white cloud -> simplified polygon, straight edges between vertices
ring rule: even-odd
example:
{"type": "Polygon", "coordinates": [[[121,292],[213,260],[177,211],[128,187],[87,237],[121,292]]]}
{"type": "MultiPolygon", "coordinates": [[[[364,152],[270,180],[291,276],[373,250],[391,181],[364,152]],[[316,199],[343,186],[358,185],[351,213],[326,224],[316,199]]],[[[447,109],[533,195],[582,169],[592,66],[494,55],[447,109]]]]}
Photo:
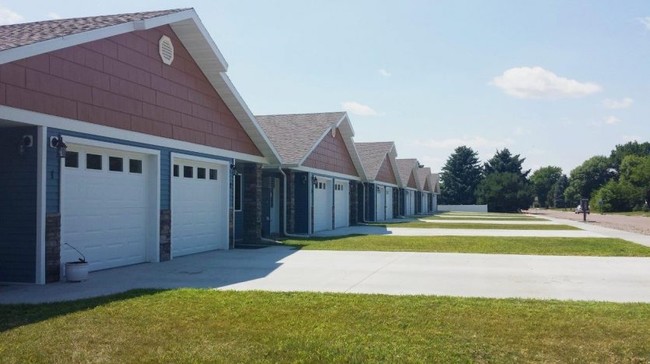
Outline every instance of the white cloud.
{"type": "Polygon", "coordinates": [[[603,106],[608,109],[622,109],[630,107],[633,103],[635,101],[631,98],[627,98],[627,97],[620,100],[608,99],[603,100],[603,106]]]}
{"type": "Polygon", "coordinates": [[[0,6],[0,25],[5,25],[23,22],[25,20],[24,17],[17,13],[1,5],[0,6]]]}
{"type": "Polygon", "coordinates": [[[638,18],[639,22],[644,26],[646,27],[646,29],[650,30],[650,17],[644,17],[642,18],[638,18]]]}
{"type": "Polygon", "coordinates": [[[611,125],[617,124],[621,122],[622,121],[618,118],[614,116],[609,116],[605,119],[605,123],[611,125]]]}
{"type": "Polygon", "coordinates": [[[379,69],[378,71],[380,74],[381,75],[385,77],[390,77],[392,74],[388,71],[382,68],[383,69],[379,69]]]}
{"type": "Polygon", "coordinates": [[[347,101],[341,103],[343,110],[344,110],[352,114],[363,116],[377,116],[380,114],[369,106],[353,101],[347,101]]]}
{"type": "Polygon", "coordinates": [[[55,20],[57,19],[61,19],[62,17],[57,13],[54,12],[50,12],[47,14],[48,18],[55,20]]]}
{"type": "Polygon", "coordinates": [[[437,140],[438,139],[433,139],[425,141],[416,140],[414,144],[431,148],[442,149],[446,149],[453,148],[464,145],[475,149],[482,148],[502,148],[514,144],[514,140],[509,138],[498,140],[492,140],[479,136],[468,137],[466,136],[462,138],[452,138],[437,140]]]}
{"type": "Polygon", "coordinates": [[[500,88],[506,93],[517,98],[547,98],[570,97],[579,97],[586,96],[601,91],[602,87],[598,84],[587,82],[582,82],[558,76],[552,72],[539,67],[515,67],[507,70],[501,75],[494,78],[491,83],[500,88]]]}

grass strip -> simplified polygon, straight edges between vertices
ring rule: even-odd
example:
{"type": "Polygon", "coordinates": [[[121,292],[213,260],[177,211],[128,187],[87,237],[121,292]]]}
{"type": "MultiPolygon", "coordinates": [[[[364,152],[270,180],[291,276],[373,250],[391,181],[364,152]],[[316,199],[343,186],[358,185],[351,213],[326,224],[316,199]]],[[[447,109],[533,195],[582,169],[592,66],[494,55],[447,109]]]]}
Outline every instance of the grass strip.
{"type": "Polygon", "coordinates": [[[455,236],[403,236],[369,235],[354,235],[350,236],[327,238],[289,239],[282,241],[286,244],[309,250],[373,251],[439,252],[454,253],[511,254],[532,255],[585,256],[650,257],[650,248],[620,239],[612,238],[579,238],[549,237],[507,237],[455,236]]]}
{"type": "Polygon", "coordinates": [[[647,362],[650,357],[650,305],[527,300],[342,294],[246,292],[183,289],[166,291],[133,291],[126,294],[68,303],[0,306],[0,361],[11,363],[47,362],[304,362],[425,362],[430,363],[475,362],[517,363],[524,362],[647,362]]]}

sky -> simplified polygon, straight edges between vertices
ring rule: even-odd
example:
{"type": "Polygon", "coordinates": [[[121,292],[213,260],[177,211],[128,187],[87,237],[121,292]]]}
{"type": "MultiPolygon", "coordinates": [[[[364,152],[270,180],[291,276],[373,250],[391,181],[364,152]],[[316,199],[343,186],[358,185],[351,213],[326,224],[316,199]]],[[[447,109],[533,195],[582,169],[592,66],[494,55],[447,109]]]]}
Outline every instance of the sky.
{"type": "Polygon", "coordinates": [[[534,170],[547,165],[558,166],[567,174],[591,156],[608,155],[615,145],[634,140],[650,142],[650,1],[646,0],[508,0],[388,0],[216,0],[82,1],[0,0],[0,24],[74,17],[193,7],[229,64],[228,74],[254,115],[347,111],[355,128],[355,142],[395,141],[398,158],[416,158],[437,173],[457,146],[466,145],[477,151],[482,162],[487,160],[504,147],[525,159],[524,168],[534,170]]]}

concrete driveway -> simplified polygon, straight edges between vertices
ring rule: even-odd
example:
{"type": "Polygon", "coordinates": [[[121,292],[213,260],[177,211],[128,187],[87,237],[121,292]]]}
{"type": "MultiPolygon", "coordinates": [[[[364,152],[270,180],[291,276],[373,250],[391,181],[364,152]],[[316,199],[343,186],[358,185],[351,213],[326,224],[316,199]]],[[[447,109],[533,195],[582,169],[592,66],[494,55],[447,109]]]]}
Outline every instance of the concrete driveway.
{"type": "Polygon", "coordinates": [[[56,283],[43,286],[31,285],[14,285],[0,286],[0,303],[60,301],[116,293],[135,288],[170,288],[191,287],[236,290],[295,291],[441,295],[496,298],[509,297],[608,301],[619,302],[650,302],[650,258],[617,258],[421,253],[314,251],[296,250],[286,247],[272,247],[255,250],[218,251],[179,258],[169,262],[139,265],[91,273],[88,281],[80,283],[56,283]]]}

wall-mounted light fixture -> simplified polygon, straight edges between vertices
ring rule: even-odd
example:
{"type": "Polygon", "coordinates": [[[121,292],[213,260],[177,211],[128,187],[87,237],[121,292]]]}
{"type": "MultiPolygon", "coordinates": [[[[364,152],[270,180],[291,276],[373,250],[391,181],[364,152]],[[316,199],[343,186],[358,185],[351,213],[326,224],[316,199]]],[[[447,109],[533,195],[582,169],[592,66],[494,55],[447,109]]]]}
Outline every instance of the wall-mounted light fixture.
{"type": "Polygon", "coordinates": [[[302,182],[302,184],[306,184],[307,182],[307,175],[303,175],[301,180],[302,182]]]}
{"type": "Polygon", "coordinates": [[[50,147],[55,148],[57,151],[57,156],[60,158],[66,158],[67,146],[63,141],[62,136],[59,135],[58,137],[51,137],[50,140],[50,147]]]}
{"type": "Polygon", "coordinates": [[[26,148],[30,148],[33,147],[33,136],[31,135],[23,135],[19,143],[19,151],[21,155],[24,153],[26,148]]]}
{"type": "Polygon", "coordinates": [[[316,176],[312,176],[312,183],[315,187],[318,184],[318,180],[316,176]]]}

